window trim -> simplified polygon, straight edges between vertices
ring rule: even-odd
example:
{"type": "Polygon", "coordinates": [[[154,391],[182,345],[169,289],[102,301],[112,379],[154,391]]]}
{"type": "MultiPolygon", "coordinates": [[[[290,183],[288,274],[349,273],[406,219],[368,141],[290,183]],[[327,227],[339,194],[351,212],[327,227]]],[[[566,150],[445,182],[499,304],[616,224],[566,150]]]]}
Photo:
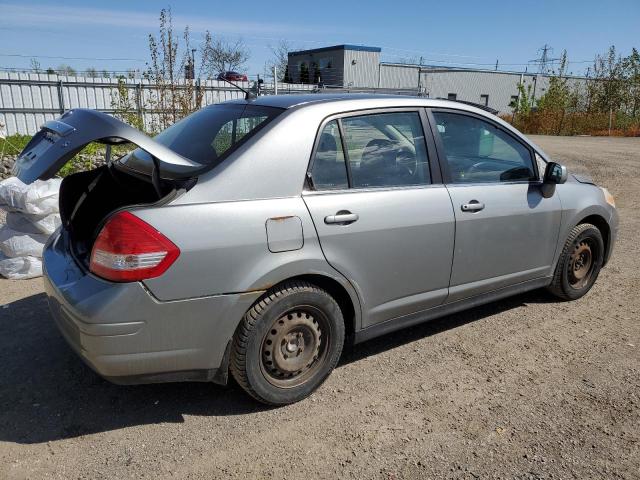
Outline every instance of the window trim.
{"type": "Polygon", "coordinates": [[[326,117],[320,125],[317,131],[312,151],[305,174],[305,178],[303,188],[303,192],[306,191],[315,192],[313,191],[341,192],[350,189],[351,182],[349,165],[347,159],[342,133],[342,127],[339,118],[334,117],[326,117]],[[343,155],[347,177],[347,189],[341,188],[317,190],[314,184],[313,188],[310,183],[310,179],[313,180],[312,174],[316,156],[322,134],[326,126],[333,121],[335,121],[339,131],[340,139],[340,145],[343,151],[343,155]]]}
{"type": "Polygon", "coordinates": [[[432,108],[426,107],[427,114],[435,140],[436,147],[439,163],[442,169],[443,181],[447,187],[458,186],[495,185],[524,184],[534,185],[541,183],[537,162],[535,160],[535,149],[529,144],[501,125],[490,118],[470,111],[447,108],[432,108]],[[533,169],[534,174],[529,180],[519,180],[492,182],[480,182],[458,183],[453,182],[445,152],[444,145],[437,129],[437,123],[433,114],[439,112],[468,116],[488,123],[507,135],[522,146],[529,152],[531,165],[533,169]]]}
{"type": "Polygon", "coordinates": [[[345,167],[347,175],[347,189],[353,189],[353,184],[351,166],[349,158],[349,153],[346,144],[344,132],[344,128],[342,124],[342,118],[337,118],[336,121],[340,138],[340,141],[343,153],[343,158],[345,163],[345,167]]]}
{"type": "Polygon", "coordinates": [[[438,158],[436,146],[429,120],[426,115],[424,105],[414,107],[394,107],[372,108],[334,113],[324,118],[318,128],[308,163],[303,188],[303,194],[328,193],[335,193],[394,190],[398,189],[421,188],[442,185],[443,181],[442,173],[438,158]],[[362,188],[352,188],[351,171],[342,123],[342,119],[370,115],[377,115],[386,113],[417,113],[421,124],[426,147],[428,164],[430,175],[430,182],[416,185],[385,186],[362,188]],[[347,169],[348,183],[348,189],[317,189],[309,184],[318,147],[320,138],[325,126],[335,119],[338,123],[342,147],[347,169]]]}

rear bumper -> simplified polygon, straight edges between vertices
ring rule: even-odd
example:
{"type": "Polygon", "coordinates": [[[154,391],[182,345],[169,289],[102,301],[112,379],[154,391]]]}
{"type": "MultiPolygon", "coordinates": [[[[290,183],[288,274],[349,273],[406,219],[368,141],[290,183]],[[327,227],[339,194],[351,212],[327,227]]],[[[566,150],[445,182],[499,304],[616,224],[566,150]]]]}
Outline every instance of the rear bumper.
{"type": "Polygon", "coordinates": [[[236,328],[244,313],[262,292],[213,296],[167,302],[157,301],[141,283],[114,283],[103,280],[87,272],[77,264],[69,252],[66,235],[55,233],[45,248],[43,259],[45,289],[52,315],[60,331],[71,346],[92,369],[102,376],[116,383],[141,383],[184,380],[201,380],[226,381],[225,352],[236,328]]]}

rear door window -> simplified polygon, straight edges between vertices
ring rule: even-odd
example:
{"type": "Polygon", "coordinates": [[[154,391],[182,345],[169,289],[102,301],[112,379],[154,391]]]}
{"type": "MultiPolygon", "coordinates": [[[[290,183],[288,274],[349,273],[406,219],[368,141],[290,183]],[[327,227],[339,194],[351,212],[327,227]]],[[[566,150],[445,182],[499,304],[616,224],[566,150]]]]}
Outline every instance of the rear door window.
{"type": "Polygon", "coordinates": [[[348,188],[348,178],[346,164],[337,121],[333,120],[326,124],[321,133],[318,142],[312,168],[312,178],[314,187],[318,190],[344,189],[348,188]]]}
{"type": "Polygon", "coordinates": [[[422,126],[418,112],[395,112],[349,117],[342,119],[348,163],[351,174],[352,188],[388,187],[418,185],[431,183],[429,170],[426,145],[422,126]]]}

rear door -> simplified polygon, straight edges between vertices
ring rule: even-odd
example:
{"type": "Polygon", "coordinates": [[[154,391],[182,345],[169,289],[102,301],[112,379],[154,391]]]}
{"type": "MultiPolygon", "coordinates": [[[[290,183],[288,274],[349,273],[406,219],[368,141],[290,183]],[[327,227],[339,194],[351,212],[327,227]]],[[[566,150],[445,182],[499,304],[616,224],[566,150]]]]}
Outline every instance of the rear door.
{"type": "Polygon", "coordinates": [[[310,168],[310,183],[303,196],[314,222],[324,254],[330,264],[352,282],[359,294],[363,309],[363,327],[439,305],[447,296],[454,240],[454,216],[449,195],[440,180],[431,136],[426,136],[423,126],[427,120],[424,111],[416,110],[360,112],[330,119],[321,126],[310,168]]]}
{"type": "Polygon", "coordinates": [[[561,207],[559,195],[543,198],[540,178],[532,149],[497,123],[482,116],[455,110],[432,110],[434,131],[447,186],[451,197],[456,218],[455,249],[448,302],[454,301],[519,283],[550,275],[561,221],[561,207]]]}

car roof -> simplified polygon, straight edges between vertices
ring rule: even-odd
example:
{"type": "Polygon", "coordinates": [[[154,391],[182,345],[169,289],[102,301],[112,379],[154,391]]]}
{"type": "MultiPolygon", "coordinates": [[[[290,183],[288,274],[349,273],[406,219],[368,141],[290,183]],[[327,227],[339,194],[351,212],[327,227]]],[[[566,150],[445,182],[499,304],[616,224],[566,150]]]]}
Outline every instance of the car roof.
{"type": "Polygon", "coordinates": [[[269,95],[261,96],[251,100],[239,99],[232,100],[224,103],[233,103],[248,104],[288,109],[305,104],[321,102],[335,102],[360,99],[364,100],[369,99],[394,98],[403,98],[403,96],[397,95],[386,95],[353,93],[333,93],[329,94],[319,93],[311,93],[307,94],[291,94],[269,95]]]}
{"type": "MultiPolygon", "coordinates": [[[[259,96],[253,99],[235,99],[223,103],[246,104],[287,109],[298,107],[302,108],[306,105],[316,105],[320,103],[340,103],[344,102],[357,103],[359,107],[364,108],[416,106],[446,107],[477,112],[483,107],[459,102],[446,100],[404,95],[361,93],[311,93],[307,94],[288,94],[259,96]]],[[[339,110],[337,104],[335,110],[339,110]]]]}

